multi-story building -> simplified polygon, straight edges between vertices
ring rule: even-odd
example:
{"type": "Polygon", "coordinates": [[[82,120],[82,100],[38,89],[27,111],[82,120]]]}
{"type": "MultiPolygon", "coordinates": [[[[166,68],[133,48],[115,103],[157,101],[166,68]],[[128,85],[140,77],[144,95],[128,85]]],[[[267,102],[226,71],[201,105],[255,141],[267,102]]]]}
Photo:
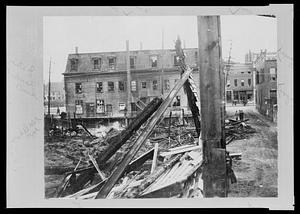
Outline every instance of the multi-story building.
{"type": "MultiPolygon", "coordinates": [[[[180,71],[177,64],[176,51],[170,50],[138,50],[129,52],[129,72],[126,65],[127,51],[115,52],[81,53],[69,54],[64,74],[64,84],[66,99],[66,111],[71,115],[76,114],[76,117],[85,118],[115,118],[134,117],[140,111],[155,97],[161,96],[166,97],[175,84],[180,78],[180,71]],[[130,81],[128,81],[127,76],[128,71],[130,74],[130,81]],[[130,102],[130,106],[127,105],[129,97],[130,102]],[[128,85],[130,89],[128,92],[128,85]]],[[[186,54],[186,63],[193,68],[193,74],[197,88],[199,88],[199,73],[197,67],[198,48],[183,49],[186,54]]],[[[177,95],[176,100],[172,105],[172,108],[177,108],[184,109],[186,114],[190,113],[187,103],[187,97],[182,88],[177,95]]]]}
{"type": "Polygon", "coordinates": [[[254,63],[255,72],[256,86],[256,107],[259,112],[269,117],[274,121],[278,120],[277,119],[277,64],[276,53],[269,53],[268,54],[266,50],[261,52],[259,56],[254,63]]]}
{"type": "MultiPolygon", "coordinates": [[[[65,98],[64,83],[62,82],[51,82],[50,87],[50,106],[53,107],[61,107],[65,105],[65,98]]],[[[48,103],[48,93],[49,87],[48,83],[46,84],[44,84],[44,105],[47,105],[48,103]]]]}
{"type": "Polygon", "coordinates": [[[247,100],[249,101],[253,99],[253,69],[252,64],[232,63],[228,64],[228,62],[225,67],[227,75],[226,81],[226,89],[225,87],[226,95],[226,100],[227,102],[231,102],[234,100],[238,102],[242,102],[243,100],[247,100]]]}

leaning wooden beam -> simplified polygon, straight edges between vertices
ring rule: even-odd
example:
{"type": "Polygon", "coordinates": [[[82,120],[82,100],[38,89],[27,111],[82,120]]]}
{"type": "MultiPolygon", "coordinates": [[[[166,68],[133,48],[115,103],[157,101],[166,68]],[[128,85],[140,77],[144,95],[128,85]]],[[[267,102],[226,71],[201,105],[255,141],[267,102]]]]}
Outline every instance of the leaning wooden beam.
{"type": "Polygon", "coordinates": [[[164,101],[159,107],[158,109],[153,115],[148,125],[138,138],[136,140],[133,145],[131,149],[124,158],[122,162],[118,168],[114,171],[105,184],[101,189],[97,195],[96,198],[105,198],[111,190],[120,177],[123,175],[125,169],[132,159],[148,137],[149,137],[152,131],[157,123],[161,118],[168,107],[189,76],[192,71],[189,67],[184,73],[181,78],[170,92],[164,101]]]}
{"type": "Polygon", "coordinates": [[[143,123],[147,121],[150,116],[156,111],[163,101],[162,98],[154,98],[144,109],[143,111],[139,113],[136,117],[129,125],[129,126],[118,135],[113,137],[108,140],[108,145],[109,145],[104,151],[100,153],[96,159],[98,164],[100,168],[110,157],[112,157],[115,152],[132,136],[134,132],[140,128],[143,123]]]}
{"type": "MultiPolygon", "coordinates": [[[[200,116],[200,111],[197,105],[197,93],[196,86],[191,74],[190,76],[184,84],[184,91],[186,92],[188,101],[188,104],[192,113],[195,126],[198,137],[200,136],[201,125],[200,122],[199,118],[200,116]]],[[[175,51],[176,49],[176,54],[179,59],[179,64],[183,74],[187,66],[185,63],[185,56],[183,50],[181,46],[181,42],[179,38],[176,40],[175,51]]]]}
{"type": "Polygon", "coordinates": [[[90,159],[97,171],[102,180],[105,180],[105,176],[103,172],[101,172],[97,163],[95,159],[89,154],[88,155],[90,159]]]}
{"type": "MultiPolygon", "coordinates": [[[[116,152],[121,146],[125,144],[130,137],[134,134],[134,132],[138,130],[144,122],[146,122],[151,115],[156,111],[161,104],[163,100],[162,98],[154,98],[144,109],[143,111],[139,113],[136,117],[128,126],[128,127],[119,134],[115,136],[114,136],[107,141],[108,147],[107,147],[101,152],[97,155],[96,160],[98,165],[100,169],[104,169],[106,167],[106,163],[116,152]]],[[[85,171],[78,176],[77,181],[78,181],[76,185],[79,189],[82,189],[85,184],[90,180],[91,180],[94,174],[93,174],[95,171],[94,167],[93,169],[85,171]]]]}

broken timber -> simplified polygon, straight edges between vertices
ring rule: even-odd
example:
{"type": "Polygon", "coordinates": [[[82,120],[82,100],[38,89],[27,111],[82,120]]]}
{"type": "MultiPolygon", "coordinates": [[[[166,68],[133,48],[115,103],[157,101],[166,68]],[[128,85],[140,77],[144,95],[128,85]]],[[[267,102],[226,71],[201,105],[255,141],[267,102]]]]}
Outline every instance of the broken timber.
{"type": "MultiPolygon", "coordinates": [[[[137,170],[148,160],[152,158],[153,158],[154,152],[154,148],[152,148],[152,149],[146,152],[134,160],[126,167],[125,172],[126,173],[128,173],[132,171],[137,170]]],[[[75,198],[80,196],[85,195],[99,191],[102,186],[104,185],[107,180],[107,177],[106,179],[97,184],[90,187],[86,189],[84,189],[73,194],[65,197],[66,198],[75,198]]]]}
{"type": "MultiPolygon", "coordinates": [[[[197,93],[196,86],[191,73],[189,77],[185,82],[183,88],[184,86],[184,91],[186,92],[188,101],[188,104],[192,113],[195,126],[198,137],[200,136],[200,132],[201,126],[199,118],[200,117],[199,110],[197,103],[197,93]]],[[[178,38],[175,45],[176,53],[179,58],[179,64],[182,71],[181,75],[185,71],[187,66],[185,63],[185,56],[181,46],[181,42],[179,38],[178,38]]]]}
{"type": "Polygon", "coordinates": [[[99,155],[96,160],[99,165],[100,166],[110,158],[127,140],[132,136],[134,132],[138,130],[144,122],[146,122],[149,117],[156,111],[161,104],[162,102],[162,98],[154,98],[144,109],[143,111],[139,113],[136,117],[129,125],[129,126],[118,135],[113,137],[108,140],[108,144],[109,146],[102,152],[99,155]]]}
{"type": "Polygon", "coordinates": [[[159,107],[157,111],[152,116],[148,125],[142,133],[138,137],[134,143],[131,149],[124,158],[119,166],[112,174],[108,179],[104,185],[100,190],[96,196],[96,200],[98,198],[105,198],[109,193],[115,184],[118,180],[123,174],[127,166],[148,137],[149,137],[152,131],[157,123],[161,118],[168,107],[171,103],[174,98],[185,82],[189,77],[192,71],[188,66],[187,69],[182,75],[181,79],[177,82],[164,101],[159,107]]]}
{"type": "MultiPolygon", "coordinates": [[[[114,136],[107,141],[108,147],[98,155],[97,154],[96,160],[99,167],[101,169],[105,168],[106,161],[112,157],[121,146],[125,144],[128,139],[139,129],[158,108],[161,104],[162,102],[162,98],[154,98],[144,109],[143,111],[138,114],[134,120],[130,123],[128,127],[119,134],[115,136],[114,136]]],[[[85,171],[84,173],[80,174],[76,180],[75,189],[82,189],[85,184],[90,180],[92,179],[95,171],[96,171],[94,167],[93,168],[85,171]]]]}

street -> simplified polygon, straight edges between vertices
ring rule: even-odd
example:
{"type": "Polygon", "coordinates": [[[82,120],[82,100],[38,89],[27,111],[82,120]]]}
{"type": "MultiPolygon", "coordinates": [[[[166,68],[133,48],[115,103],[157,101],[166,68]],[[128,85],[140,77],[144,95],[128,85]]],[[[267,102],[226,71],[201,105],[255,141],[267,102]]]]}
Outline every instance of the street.
{"type": "Polygon", "coordinates": [[[234,106],[228,105],[226,108],[227,117],[232,118],[237,110],[243,110],[245,113],[245,119],[249,118],[248,124],[256,129],[256,133],[252,134],[248,139],[236,140],[227,145],[227,150],[231,153],[242,153],[241,160],[233,160],[233,170],[237,178],[237,183],[230,185],[228,197],[277,197],[277,173],[278,175],[277,166],[278,149],[277,138],[277,131],[276,124],[270,121],[256,111],[255,106],[234,106]]]}

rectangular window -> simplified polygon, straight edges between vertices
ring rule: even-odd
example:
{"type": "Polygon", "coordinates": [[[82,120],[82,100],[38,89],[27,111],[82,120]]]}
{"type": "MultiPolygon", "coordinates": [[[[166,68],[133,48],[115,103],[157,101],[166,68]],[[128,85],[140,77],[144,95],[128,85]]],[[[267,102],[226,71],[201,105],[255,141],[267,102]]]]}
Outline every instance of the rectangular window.
{"type": "Polygon", "coordinates": [[[158,88],[158,81],[157,80],[153,80],[153,90],[157,90],[158,88]]]}
{"type": "Polygon", "coordinates": [[[119,103],[119,109],[120,111],[124,111],[126,106],[125,107],[125,103],[119,103]]]}
{"type": "Polygon", "coordinates": [[[102,93],[103,91],[103,86],[102,82],[97,82],[96,85],[96,92],[98,93],[102,93]]]}
{"type": "Polygon", "coordinates": [[[138,109],[136,103],[132,102],[134,103],[131,103],[131,110],[132,112],[136,112],[138,109]]]}
{"type": "Polygon", "coordinates": [[[156,56],[152,56],[150,57],[151,67],[157,67],[157,65],[158,57],[156,56]]]}
{"type": "Polygon", "coordinates": [[[136,91],[136,81],[131,81],[131,91],[136,91]]]}
{"type": "Polygon", "coordinates": [[[70,60],[71,64],[71,70],[77,70],[78,68],[78,59],[72,59],[70,60]]]}
{"type": "Polygon", "coordinates": [[[257,70],[256,77],[256,84],[259,84],[260,83],[259,78],[259,72],[257,70]]]}
{"type": "Polygon", "coordinates": [[[118,82],[119,90],[120,91],[125,91],[125,82],[124,81],[120,81],[118,82]]]}
{"type": "Polygon", "coordinates": [[[226,83],[227,87],[230,87],[230,80],[227,80],[227,85],[226,83]]]}
{"type": "Polygon", "coordinates": [[[234,86],[237,87],[237,79],[234,79],[234,86]]]}
{"type": "Polygon", "coordinates": [[[175,55],[174,58],[174,66],[179,66],[179,57],[175,55]]]}
{"type": "Polygon", "coordinates": [[[271,75],[275,75],[276,73],[275,74],[276,69],[274,68],[270,68],[269,70],[271,75]]]}
{"type": "Polygon", "coordinates": [[[82,83],[75,83],[75,93],[78,94],[82,93],[82,83]]]}
{"type": "Polygon", "coordinates": [[[251,86],[251,79],[248,79],[248,86],[251,86]]]}
{"type": "Polygon", "coordinates": [[[99,58],[94,58],[93,61],[93,68],[96,69],[100,69],[101,61],[101,59],[99,58]]]}
{"type": "Polygon", "coordinates": [[[114,70],[116,69],[116,57],[111,57],[108,59],[109,63],[109,69],[114,70]]]}
{"type": "Polygon", "coordinates": [[[168,78],[167,80],[164,80],[164,90],[170,90],[170,86],[168,78]]]}
{"type": "Polygon", "coordinates": [[[113,92],[114,90],[114,82],[108,82],[108,90],[109,92],[113,92]]]}
{"type": "Polygon", "coordinates": [[[274,68],[270,68],[270,76],[272,81],[276,81],[276,69],[274,68]]]}
{"type": "Polygon", "coordinates": [[[105,107],[104,100],[98,99],[96,101],[96,113],[105,113],[105,107]]]}
{"type": "Polygon", "coordinates": [[[145,82],[141,82],[141,87],[142,89],[146,89],[147,87],[147,83],[145,82]]]}
{"type": "Polygon", "coordinates": [[[241,86],[244,86],[244,80],[241,80],[241,86]]]}
{"type": "Polygon", "coordinates": [[[130,69],[135,69],[135,57],[130,57],[130,69]]]}
{"type": "Polygon", "coordinates": [[[83,114],[83,100],[75,100],[75,113],[78,114],[83,114]]]}
{"type": "Polygon", "coordinates": [[[106,107],[106,112],[108,113],[112,113],[113,112],[112,109],[112,104],[107,104],[106,107]]]}

